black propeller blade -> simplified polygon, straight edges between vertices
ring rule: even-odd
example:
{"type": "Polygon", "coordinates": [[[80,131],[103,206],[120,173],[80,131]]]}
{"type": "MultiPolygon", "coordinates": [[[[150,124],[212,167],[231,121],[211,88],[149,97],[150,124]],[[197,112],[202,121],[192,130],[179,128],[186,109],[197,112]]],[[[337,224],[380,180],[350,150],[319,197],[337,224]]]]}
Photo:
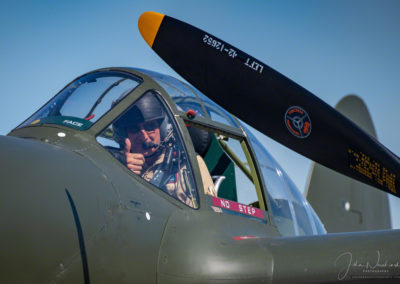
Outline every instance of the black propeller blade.
{"type": "Polygon", "coordinates": [[[356,125],[313,94],[263,63],[216,37],[181,21],[158,13],[145,12],[139,20],[139,30],[146,41],[160,57],[185,79],[217,103],[256,129],[275,140],[301,154],[321,164],[348,176],[400,197],[400,159],[377,141],[363,131],[356,125]]]}

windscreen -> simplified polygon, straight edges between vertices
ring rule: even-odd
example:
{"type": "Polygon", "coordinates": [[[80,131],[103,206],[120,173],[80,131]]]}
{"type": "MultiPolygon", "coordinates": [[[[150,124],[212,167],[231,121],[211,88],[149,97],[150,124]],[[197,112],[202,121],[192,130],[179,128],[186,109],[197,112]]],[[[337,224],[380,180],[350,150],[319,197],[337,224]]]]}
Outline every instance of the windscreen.
{"type": "Polygon", "coordinates": [[[92,73],[79,78],[68,85],[59,93],[38,111],[17,128],[29,126],[48,124],[57,124],[81,130],[87,129],[140,84],[141,80],[127,73],[110,71],[92,73]]]}
{"type": "Polygon", "coordinates": [[[303,196],[288,176],[250,130],[242,122],[242,126],[245,130],[248,136],[260,169],[262,177],[266,187],[266,195],[268,196],[273,217],[278,229],[283,236],[326,234],[326,230],[311,206],[303,196]]]}

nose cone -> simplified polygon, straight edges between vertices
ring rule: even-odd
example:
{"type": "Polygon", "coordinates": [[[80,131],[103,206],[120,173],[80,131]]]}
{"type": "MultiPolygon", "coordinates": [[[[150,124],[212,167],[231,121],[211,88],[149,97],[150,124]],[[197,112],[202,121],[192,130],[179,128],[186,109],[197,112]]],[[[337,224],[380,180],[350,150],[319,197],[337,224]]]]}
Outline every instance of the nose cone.
{"type": "Polygon", "coordinates": [[[95,219],[88,220],[88,211],[91,216],[101,213],[97,212],[101,206],[92,201],[97,199],[96,192],[103,192],[107,185],[98,170],[94,170],[93,165],[81,156],[58,147],[43,143],[14,137],[0,136],[0,225],[1,229],[0,240],[0,283],[42,283],[57,282],[62,280],[71,283],[81,283],[84,278],[83,274],[80,241],[77,232],[77,223],[73,215],[79,215],[83,230],[83,234],[97,230],[98,224],[95,219]],[[71,203],[74,203],[77,214],[73,212],[71,203]],[[90,187],[98,191],[89,191],[90,187]]]}
{"type": "Polygon", "coordinates": [[[55,280],[66,274],[80,282],[82,272],[78,240],[76,236],[76,227],[74,223],[71,208],[65,191],[67,184],[62,185],[63,181],[60,177],[67,166],[62,166],[62,160],[58,161],[60,149],[43,143],[17,138],[0,136],[0,179],[1,183],[0,198],[0,225],[1,229],[0,240],[0,283],[47,283],[55,280]]]}

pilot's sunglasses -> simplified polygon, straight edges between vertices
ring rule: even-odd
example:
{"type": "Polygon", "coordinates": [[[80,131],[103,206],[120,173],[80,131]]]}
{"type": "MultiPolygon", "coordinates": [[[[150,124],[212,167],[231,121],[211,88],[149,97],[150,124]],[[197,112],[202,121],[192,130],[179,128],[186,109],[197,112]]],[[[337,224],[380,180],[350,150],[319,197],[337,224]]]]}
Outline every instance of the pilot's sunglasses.
{"type": "Polygon", "coordinates": [[[159,126],[157,121],[149,121],[151,122],[139,123],[139,124],[134,126],[130,126],[128,129],[129,132],[134,133],[138,132],[143,129],[144,130],[147,132],[153,132],[156,128],[160,127],[159,126]]]}

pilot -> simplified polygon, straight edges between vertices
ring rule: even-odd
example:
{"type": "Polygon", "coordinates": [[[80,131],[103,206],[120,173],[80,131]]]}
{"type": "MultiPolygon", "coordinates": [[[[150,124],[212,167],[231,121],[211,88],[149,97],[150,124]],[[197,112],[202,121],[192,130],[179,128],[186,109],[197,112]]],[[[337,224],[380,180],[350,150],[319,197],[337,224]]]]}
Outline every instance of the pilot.
{"type": "MultiPolygon", "coordinates": [[[[168,119],[159,100],[152,94],[147,94],[136,102],[133,107],[114,124],[114,129],[115,133],[119,138],[120,143],[123,148],[123,153],[121,161],[133,172],[189,206],[194,206],[193,196],[189,189],[185,175],[187,170],[186,164],[182,162],[183,149],[177,148],[176,141],[172,129],[168,128],[168,119]]],[[[211,176],[206,168],[207,176],[211,176]]],[[[204,160],[200,159],[203,165],[204,160]]],[[[210,188],[209,184],[206,188],[210,188]]]]}

